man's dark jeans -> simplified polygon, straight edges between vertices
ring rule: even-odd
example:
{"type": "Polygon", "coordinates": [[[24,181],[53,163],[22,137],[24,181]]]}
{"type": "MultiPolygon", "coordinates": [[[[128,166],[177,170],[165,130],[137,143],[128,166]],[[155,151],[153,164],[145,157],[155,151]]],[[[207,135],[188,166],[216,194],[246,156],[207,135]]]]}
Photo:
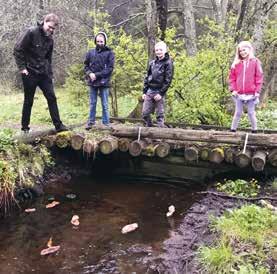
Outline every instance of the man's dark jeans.
{"type": "Polygon", "coordinates": [[[158,127],[164,127],[164,104],[165,100],[164,95],[159,101],[155,101],[154,98],[158,93],[159,92],[151,92],[147,91],[145,100],[144,100],[142,112],[142,116],[145,123],[147,127],[149,127],[153,126],[151,116],[152,112],[153,114],[156,108],[156,113],[157,123],[158,127]]]}
{"type": "Polygon", "coordinates": [[[22,75],[23,84],[24,88],[24,100],[22,114],[22,130],[29,129],[29,125],[30,121],[31,111],[33,104],[35,92],[37,87],[41,89],[47,101],[50,114],[53,123],[56,129],[60,127],[62,123],[60,119],[59,112],[57,104],[57,100],[54,91],[52,79],[46,75],[35,75],[30,73],[27,75],[22,75]]]}

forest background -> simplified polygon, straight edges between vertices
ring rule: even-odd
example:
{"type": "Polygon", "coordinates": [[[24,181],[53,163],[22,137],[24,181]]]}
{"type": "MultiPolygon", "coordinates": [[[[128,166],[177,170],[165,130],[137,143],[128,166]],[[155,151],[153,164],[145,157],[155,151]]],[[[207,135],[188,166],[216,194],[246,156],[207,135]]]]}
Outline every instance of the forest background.
{"type": "MultiPolygon", "coordinates": [[[[156,41],[163,40],[167,43],[170,54],[174,61],[175,72],[173,82],[167,94],[166,120],[175,122],[229,126],[232,117],[233,107],[227,81],[229,69],[233,59],[237,42],[250,39],[256,49],[256,56],[262,61],[265,79],[258,112],[259,128],[277,128],[276,51],[277,40],[276,17],[277,13],[276,8],[277,1],[271,0],[187,0],[135,0],[89,0],[28,0],[1,0],[0,21],[0,96],[4,106],[0,120],[0,124],[15,122],[19,123],[20,119],[23,96],[21,88],[21,80],[15,64],[12,52],[17,38],[24,30],[42,20],[45,13],[54,12],[60,16],[62,22],[55,34],[55,43],[53,65],[58,100],[64,123],[85,122],[88,111],[88,89],[84,80],[83,62],[86,51],[94,45],[94,35],[100,30],[108,33],[108,44],[115,52],[116,60],[111,89],[111,115],[116,116],[127,116],[135,108],[142,93],[143,82],[148,62],[153,56],[153,48],[156,41]]],[[[51,124],[49,115],[45,115],[45,103],[41,93],[37,93],[31,122],[38,124],[51,124]]],[[[248,127],[247,117],[243,118],[241,126],[248,127]]]]}

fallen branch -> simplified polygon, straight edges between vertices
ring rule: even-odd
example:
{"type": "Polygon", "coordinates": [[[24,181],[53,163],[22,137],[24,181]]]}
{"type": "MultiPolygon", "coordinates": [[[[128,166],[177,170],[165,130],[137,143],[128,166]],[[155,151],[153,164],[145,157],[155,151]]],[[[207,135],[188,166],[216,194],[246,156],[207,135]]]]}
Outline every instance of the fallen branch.
{"type": "Polygon", "coordinates": [[[210,194],[219,197],[233,199],[238,199],[242,200],[251,201],[268,200],[277,201],[277,197],[266,196],[256,197],[247,198],[247,197],[234,196],[218,192],[210,191],[202,191],[200,192],[196,192],[199,194],[210,194]]]}

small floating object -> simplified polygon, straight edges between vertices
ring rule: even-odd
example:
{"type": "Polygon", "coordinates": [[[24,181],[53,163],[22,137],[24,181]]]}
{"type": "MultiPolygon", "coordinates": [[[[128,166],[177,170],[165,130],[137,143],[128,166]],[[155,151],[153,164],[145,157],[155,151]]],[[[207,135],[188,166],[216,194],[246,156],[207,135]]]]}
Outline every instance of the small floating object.
{"type": "Polygon", "coordinates": [[[42,250],[40,253],[41,256],[43,256],[53,253],[57,252],[60,248],[60,245],[56,246],[52,246],[42,250]]]}
{"type": "Polygon", "coordinates": [[[57,201],[53,201],[52,203],[46,205],[46,208],[51,208],[55,207],[55,206],[60,204],[61,203],[57,201]]]}
{"type": "Polygon", "coordinates": [[[68,194],[67,193],[66,198],[71,199],[75,199],[76,197],[76,195],[74,194],[68,194]]]}
{"type": "Polygon", "coordinates": [[[51,236],[47,243],[47,247],[52,247],[53,243],[52,238],[51,236]]]}
{"type": "Polygon", "coordinates": [[[73,224],[75,226],[79,226],[80,222],[79,221],[79,216],[78,215],[74,215],[71,220],[71,224],[73,224]]]}
{"type": "Polygon", "coordinates": [[[34,208],[28,208],[24,210],[26,211],[25,212],[29,213],[34,212],[37,210],[34,208]]]}
{"type": "Polygon", "coordinates": [[[175,211],[175,207],[172,205],[168,207],[168,212],[166,214],[167,218],[168,217],[172,216],[175,211]]]}
{"type": "Polygon", "coordinates": [[[138,228],[138,224],[136,223],[131,223],[133,224],[129,224],[123,227],[121,231],[123,235],[124,234],[125,234],[133,231],[137,229],[138,228]]]}

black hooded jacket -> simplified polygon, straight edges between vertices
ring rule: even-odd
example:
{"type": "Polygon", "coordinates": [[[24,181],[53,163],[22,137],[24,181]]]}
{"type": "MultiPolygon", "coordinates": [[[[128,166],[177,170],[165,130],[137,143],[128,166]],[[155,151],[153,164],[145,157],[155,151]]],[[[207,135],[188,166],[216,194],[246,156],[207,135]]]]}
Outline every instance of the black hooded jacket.
{"type": "Polygon", "coordinates": [[[149,63],[149,68],[148,66],[147,74],[144,80],[144,84],[143,93],[145,94],[149,88],[151,88],[159,90],[159,95],[164,96],[170,85],[173,77],[173,64],[172,60],[169,56],[167,52],[164,57],[161,61],[157,58],[149,63]]]}
{"type": "Polygon", "coordinates": [[[45,34],[42,23],[37,25],[39,26],[29,28],[26,32],[21,35],[15,45],[13,55],[14,53],[16,63],[20,71],[26,69],[30,72],[36,74],[47,75],[51,77],[53,75],[51,63],[52,63],[53,42],[53,38],[45,34]]]}

